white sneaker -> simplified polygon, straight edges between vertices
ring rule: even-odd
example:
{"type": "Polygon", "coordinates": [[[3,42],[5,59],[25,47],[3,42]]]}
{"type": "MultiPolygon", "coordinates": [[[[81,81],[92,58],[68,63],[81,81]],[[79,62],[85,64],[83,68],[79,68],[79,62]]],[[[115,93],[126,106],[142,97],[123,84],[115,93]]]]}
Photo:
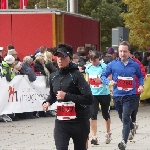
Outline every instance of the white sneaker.
{"type": "Polygon", "coordinates": [[[109,144],[110,143],[112,139],[111,138],[111,134],[113,133],[107,133],[106,136],[106,144],[109,144]]]}
{"type": "Polygon", "coordinates": [[[133,128],[132,131],[131,129],[128,137],[128,140],[133,140],[135,132],[133,128]]]}
{"type": "Polygon", "coordinates": [[[8,115],[4,114],[3,113],[2,117],[5,122],[12,122],[12,120],[8,115]]]}
{"type": "Polygon", "coordinates": [[[136,123],[134,123],[134,131],[136,135],[136,130],[138,129],[139,125],[136,123]]]}

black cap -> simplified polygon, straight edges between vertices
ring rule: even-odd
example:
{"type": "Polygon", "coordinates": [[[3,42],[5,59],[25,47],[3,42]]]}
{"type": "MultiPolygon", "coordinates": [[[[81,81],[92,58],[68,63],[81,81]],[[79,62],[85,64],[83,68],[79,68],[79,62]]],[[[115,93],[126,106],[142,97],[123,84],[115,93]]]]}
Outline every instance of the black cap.
{"type": "Polygon", "coordinates": [[[56,53],[53,55],[57,56],[58,54],[59,53],[60,53],[65,57],[69,56],[71,59],[73,55],[72,52],[70,52],[67,48],[63,47],[59,47],[61,48],[57,48],[56,53]]]}

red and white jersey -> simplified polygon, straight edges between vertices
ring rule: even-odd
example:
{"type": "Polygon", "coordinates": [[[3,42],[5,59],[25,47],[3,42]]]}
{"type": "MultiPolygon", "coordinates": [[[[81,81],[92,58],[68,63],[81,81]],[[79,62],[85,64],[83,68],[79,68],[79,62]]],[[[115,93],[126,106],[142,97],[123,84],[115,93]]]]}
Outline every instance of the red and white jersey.
{"type": "Polygon", "coordinates": [[[99,88],[103,86],[101,85],[103,85],[101,81],[99,82],[95,82],[95,80],[93,79],[100,78],[100,75],[90,75],[89,73],[89,81],[90,87],[95,88],[99,88]]]}
{"type": "Polygon", "coordinates": [[[75,103],[74,103],[70,101],[71,102],[59,102],[56,104],[57,108],[57,119],[60,120],[66,120],[75,119],[76,118],[75,103]]]}
{"type": "Polygon", "coordinates": [[[118,76],[117,86],[118,90],[120,90],[129,91],[133,89],[133,78],[131,77],[124,77],[118,76]]]}

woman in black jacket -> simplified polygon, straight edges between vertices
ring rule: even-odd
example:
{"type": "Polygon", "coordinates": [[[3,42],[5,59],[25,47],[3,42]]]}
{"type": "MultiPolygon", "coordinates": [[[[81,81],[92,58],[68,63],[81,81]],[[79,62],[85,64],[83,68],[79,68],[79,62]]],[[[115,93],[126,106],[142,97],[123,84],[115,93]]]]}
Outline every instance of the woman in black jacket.
{"type": "Polygon", "coordinates": [[[47,50],[44,54],[45,66],[48,70],[50,74],[51,74],[51,73],[56,71],[56,67],[53,65],[52,58],[52,53],[48,51],[47,50]]]}
{"type": "Polygon", "coordinates": [[[89,121],[90,115],[90,109],[89,105],[93,104],[93,99],[90,88],[88,84],[85,80],[83,76],[79,71],[77,67],[74,63],[70,62],[72,61],[73,50],[71,46],[64,44],[59,44],[57,48],[57,51],[55,55],[57,56],[58,70],[50,75],[50,95],[49,95],[47,100],[43,103],[43,110],[47,110],[50,105],[57,101],[57,118],[55,122],[54,136],[55,140],[56,148],[58,150],[68,150],[68,147],[70,138],[72,138],[74,143],[74,150],[86,150],[86,141],[88,137],[88,135],[90,131],[90,125],[89,121]]]}
{"type": "Polygon", "coordinates": [[[37,57],[35,59],[34,68],[35,72],[40,72],[41,74],[46,76],[46,74],[44,68],[44,64],[45,66],[44,61],[44,55],[39,53],[40,54],[38,54],[34,57],[37,57]]]}

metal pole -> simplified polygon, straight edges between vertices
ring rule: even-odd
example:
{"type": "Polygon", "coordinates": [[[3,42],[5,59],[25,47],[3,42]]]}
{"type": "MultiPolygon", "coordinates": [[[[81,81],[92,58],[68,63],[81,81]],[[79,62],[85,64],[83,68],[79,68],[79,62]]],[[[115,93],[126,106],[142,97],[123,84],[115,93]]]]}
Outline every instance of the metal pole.
{"type": "Polygon", "coordinates": [[[35,9],[37,9],[37,4],[35,4],[35,9]]]}
{"type": "Polygon", "coordinates": [[[67,10],[69,13],[69,0],[67,0],[67,10]]]}
{"type": "Polygon", "coordinates": [[[70,0],[70,12],[74,13],[78,13],[78,0],[70,0]]]}
{"type": "Polygon", "coordinates": [[[48,2],[48,0],[47,1],[47,9],[49,9],[48,2]]]}
{"type": "Polygon", "coordinates": [[[78,0],[76,0],[76,13],[78,13],[78,0]]]}

